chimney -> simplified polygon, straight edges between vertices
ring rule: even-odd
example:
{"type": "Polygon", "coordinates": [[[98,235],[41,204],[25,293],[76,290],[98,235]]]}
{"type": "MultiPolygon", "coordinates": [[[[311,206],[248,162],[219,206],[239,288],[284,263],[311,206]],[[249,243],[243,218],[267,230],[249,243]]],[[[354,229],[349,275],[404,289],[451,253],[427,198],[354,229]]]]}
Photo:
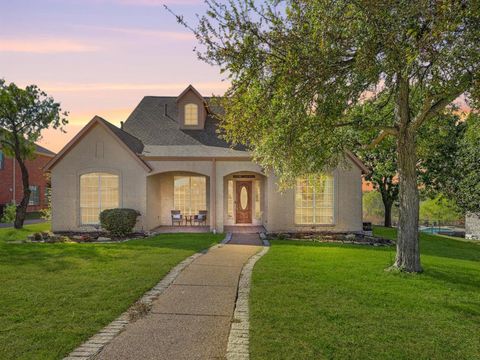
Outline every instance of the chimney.
{"type": "Polygon", "coordinates": [[[120,123],[120,129],[124,130],[123,129],[124,123],[122,120],[120,123]]]}

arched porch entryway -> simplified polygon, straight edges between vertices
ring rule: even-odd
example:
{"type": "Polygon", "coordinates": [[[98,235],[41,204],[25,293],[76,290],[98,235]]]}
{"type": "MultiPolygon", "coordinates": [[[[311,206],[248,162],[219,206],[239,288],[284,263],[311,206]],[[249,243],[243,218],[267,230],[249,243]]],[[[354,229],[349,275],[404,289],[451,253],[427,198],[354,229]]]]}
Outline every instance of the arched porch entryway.
{"type": "Polygon", "coordinates": [[[147,226],[149,230],[158,229],[165,231],[206,231],[210,230],[209,223],[211,203],[210,198],[210,177],[205,174],[195,172],[177,171],[168,171],[147,176],[147,226]],[[201,214],[206,214],[206,219],[197,216],[201,214]],[[177,214],[181,215],[179,219],[177,214]]]}
{"type": "Polygon", "coordinates": [[[224,208],[224,225],[229,227],[234,226],[242,227],[263,226],[266,212],[266,202],[265,198],[266,188],[266,177],[262,174],[250,171],[238,171],[224,176],[223,186],[224,208]]]}

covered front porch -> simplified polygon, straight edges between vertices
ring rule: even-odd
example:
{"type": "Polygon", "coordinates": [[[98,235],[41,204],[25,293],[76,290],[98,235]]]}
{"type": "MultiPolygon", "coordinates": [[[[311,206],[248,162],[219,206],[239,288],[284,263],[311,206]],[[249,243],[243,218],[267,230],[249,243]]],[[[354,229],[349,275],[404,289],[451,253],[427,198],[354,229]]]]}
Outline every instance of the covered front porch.
{"type": "Polygon", "coordinates": [[[241,171],[225,174],[179,171],[168,171],[149,175],[147,179],[147,208],[146,217],[148,230],[159,233],[188,232],[224,231],[224,226],[247,227],[262,226],[265,210],[265,175],[249,171],[241,171]]]}

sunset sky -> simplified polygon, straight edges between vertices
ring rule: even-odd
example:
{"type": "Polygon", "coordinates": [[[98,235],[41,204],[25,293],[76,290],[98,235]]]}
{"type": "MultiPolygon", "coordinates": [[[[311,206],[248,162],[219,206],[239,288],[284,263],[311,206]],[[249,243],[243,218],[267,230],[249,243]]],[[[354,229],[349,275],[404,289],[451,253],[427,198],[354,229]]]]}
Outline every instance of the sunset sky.
{"type": "Polygon", "coordinates": [[[45,132],[41,144],[54,151],[58,151],[96,114],[116,124],[125,119],[144,95],[177,95],[191,82],[203,95],[220,94],[228,87],[217,69],[198,60],[193,50],[196,43],[194,37],[176,22],[175,18],[163,8],[163,3],[193,22],[196,13],[204,13],[205,7],[202,0],[1,0],[2,12],[0,26],[0,77],[21,86],[35,84],[59,101],[64,109],[70,112],[67,134],[49,130],[45,132]]]}

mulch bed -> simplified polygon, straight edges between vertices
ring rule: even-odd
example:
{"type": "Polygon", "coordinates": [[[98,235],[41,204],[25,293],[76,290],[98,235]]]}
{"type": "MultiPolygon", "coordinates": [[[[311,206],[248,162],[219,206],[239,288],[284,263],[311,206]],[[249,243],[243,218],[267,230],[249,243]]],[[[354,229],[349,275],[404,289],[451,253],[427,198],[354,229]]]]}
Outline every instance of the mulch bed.
{"type": "MultiPolygon", "coordinates": [[[[138,232],[132,233],[124,237],[111,237],[108,232],[101,231],[85,232],[63,231],[54,233],[48,232],[40,232],[28,235],[28,240],[25,242],[50,243],[62,243],[66,242],[89,243],[93,243],[97,242],[99,243],[122,242],[127,240],[144,238],[148,236],[146,233],[138,232]]],[[[18,241],[14,243],[22,243],[26,241],[18,241]]]]}
{"type": "Polygon", "coordinates": [[[329,243],[337,243],[352,244],[376,246],[389,246],[394,245],[393,241],[389,239],[356,233],[350,233],[342,232],[344,233],[318,232],[305,232],[301,233],[269,233],[267,236],[269,240],[296,240],[329,243]]]}
{"type": "Polygon", "coordinates": [[[64,231],[56,232],[55,231],[55,235],[65,236],[71,239],[71,241],[78,242],[95,242],[116,241],[118,242],[133,239],[143,238],[147,237],[147,234],[139,232],[132,233],[124,237],[112,237],[108,232],[100,231],[86,232],[64,231]]]}

